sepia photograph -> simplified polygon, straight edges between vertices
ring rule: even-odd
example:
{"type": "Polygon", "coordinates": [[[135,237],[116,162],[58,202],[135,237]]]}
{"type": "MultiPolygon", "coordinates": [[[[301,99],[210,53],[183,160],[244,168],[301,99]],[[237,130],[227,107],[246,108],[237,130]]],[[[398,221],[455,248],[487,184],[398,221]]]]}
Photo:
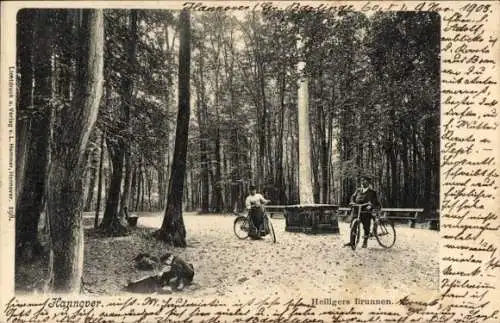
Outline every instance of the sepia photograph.
{"type": "Polygon", "coordinates": [[[499,102],[498,47],[500,3],[493,1],[323,1],[228,1],[153,1],[95,2],[2,2],[0,69],[0,224],[0,322],[132,323],[215,322],[276,323],[384,322],[436,322],[471,323],[500,321],[498,188],[499,102]]]}
{"type": "Polygon", "coordinates": [[[207,297],[227,296],[241,298],[308,294],[315,295],[311,304],[388,304],[405,295],[437,295],[439,290],[440,34],[440,15],[433,12],[306,12],[269,9],[258,11],[210,11],[130,9],[23,9],[17,12],[15,182],[15,291],[20,294],[75,293],[98,295],[144,294],[207,297]],[[374,292],[387,291],[386,298],[372,298],[374,292]]]}

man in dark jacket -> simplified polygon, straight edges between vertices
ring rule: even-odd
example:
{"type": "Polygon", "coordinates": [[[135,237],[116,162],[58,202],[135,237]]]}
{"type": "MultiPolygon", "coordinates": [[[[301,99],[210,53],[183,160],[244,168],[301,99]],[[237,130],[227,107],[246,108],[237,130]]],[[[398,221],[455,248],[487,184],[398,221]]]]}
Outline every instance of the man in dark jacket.
{"type": "Polygon", "coordinates": [[[379,209],[381,205],[378,199],[376,191],[374,190],[371,182],[371,178],[367,176],[363,176],[361,179],[361,187],[358,188],[351,197],[350,204],[358,204],[371,203],[364,207],[361,211],[360,219],[363,225],[364,230],[364,234],[362,247],[365,248],[367,247],[367,243],[370,232],[371,220],[371,214],[373,209],[379,209]]]}

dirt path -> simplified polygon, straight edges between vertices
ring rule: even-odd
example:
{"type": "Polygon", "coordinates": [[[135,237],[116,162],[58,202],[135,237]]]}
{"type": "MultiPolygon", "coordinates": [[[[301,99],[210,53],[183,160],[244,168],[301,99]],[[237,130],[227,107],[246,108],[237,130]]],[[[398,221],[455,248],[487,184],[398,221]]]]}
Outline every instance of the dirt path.
{"type": "MultiPolygon", "coordinates": [[[[275,245],[269,240],[254,241],[237,239],[233,232],[234,216],[225,216],[185,214],[184,218],[188,233],[188,248],[175,250],[176,253],[195,265],[196,274],[194,287],[185,292],[192,296],[207,297],[213,296],[250,297],[259,297],[276,295],[293,296],[309,294],[319,297],[332,297],[350,299],[354,297],[369,297],[379,292],[392,299],[407,295],[434,296],[438,290],[438,260],[439,232],[398,226],[396,245],[390,250],[381,249],[375,240],[369,240],[369,248],[353,251],[349,248],[342,248],[343,243],[347,241],[348,225],[344,223],[340,224],[341,235],[312,235],[284,232],[285,221],[281,219],[272,219],[278,240],[275,245]]],[[[158,228],[161,224],[162,217],[144,217],[139,219],[139,226],[158,228]]]]}

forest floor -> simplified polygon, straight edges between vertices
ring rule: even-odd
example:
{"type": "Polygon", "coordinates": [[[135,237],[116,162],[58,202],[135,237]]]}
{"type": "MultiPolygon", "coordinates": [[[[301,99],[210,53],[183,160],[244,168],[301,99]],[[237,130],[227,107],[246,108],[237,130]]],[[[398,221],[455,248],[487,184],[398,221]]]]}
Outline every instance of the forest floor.
{"type": "MultiPolygon", "coordinates": [[[[285,219],[271,219],[276,232],[277,243],[273,243],[267,237],[261,240],[240,240],[234,235],[233,228],[234,215],[200,215],[185,212],[184,219],[187,231],[187,248],[171,248],[152,238],[151,233],[161,226],[162,214],[141,214],[137,227],[130,236],[110,238],[99,237],[93,232],[91,214],[86,214],[86,233],[84,275],[84,290],[86,294],[101,295],[122,294],[124,286],[130,281],[154,273],[134,269],[134,257],[140,253],[148,253],[154,256],[160,256],[167,252],[172,252],[194,265],[195,273],[193,284],[183,291],[181,295],[206,298],[227,296],[245,298],[254,297],[315,295],[315,297],[336,297],[340,299],[349,299],[382,293],[392,299],[407,296],[430,299],[438,294],[439,274],[439,232],[422,229],[412,229],[405,225],[396,226],[397,240],[392,249],[382,249],[375,240],[370,240],[367,248],[354,251],[342,245],[348,240],[348,223],[340,223],[340,234],[309,235],[285,232],[285,219]]],[[[16,281],[23,280],[23,286],[18,285],[18,289],[38,290],[41,276],[47,273],[39,263],[25,268],[16,274],[16,281]]]]}

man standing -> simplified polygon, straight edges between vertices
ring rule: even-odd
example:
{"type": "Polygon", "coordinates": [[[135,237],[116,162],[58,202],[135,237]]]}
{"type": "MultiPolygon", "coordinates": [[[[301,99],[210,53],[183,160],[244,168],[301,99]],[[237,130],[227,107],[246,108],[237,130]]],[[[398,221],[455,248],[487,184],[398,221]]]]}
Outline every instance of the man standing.
{"type": "Polygon", "coordinates": [[[378,209],[381,205],[377,197],[377,194],[373,187],[371,182],[371,178],[367,176],[363,176],[361,179],[361,187],[358,188],[351,197],[350,205],[357,204],[361,204],[370,203],[361,210],[360,219],[363,225],[364,230],[364,234],[362,248],[367,248],[367,243],[370,232],[371,221],[372,213],[371,215],[373,209],[378,209]]]}

